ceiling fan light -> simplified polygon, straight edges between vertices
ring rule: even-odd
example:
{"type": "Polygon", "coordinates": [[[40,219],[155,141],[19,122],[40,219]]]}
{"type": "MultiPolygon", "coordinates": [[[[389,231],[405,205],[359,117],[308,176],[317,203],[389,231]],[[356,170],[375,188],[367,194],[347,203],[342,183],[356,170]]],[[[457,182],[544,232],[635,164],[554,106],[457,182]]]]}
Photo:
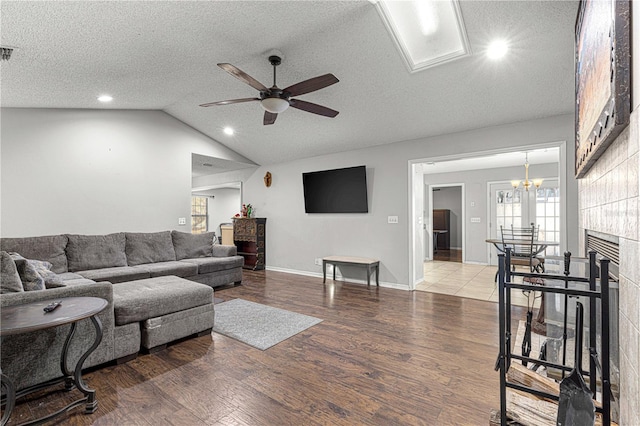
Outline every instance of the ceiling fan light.
{"type": "Polygon", "coordinates": [[[269,97],[271,98],[266,98],[261,101],[261,104],[264,110],[275,114],[280,113],[284,111],[289,107],[289,103],[287,100],[275,97],[269,97]]]}

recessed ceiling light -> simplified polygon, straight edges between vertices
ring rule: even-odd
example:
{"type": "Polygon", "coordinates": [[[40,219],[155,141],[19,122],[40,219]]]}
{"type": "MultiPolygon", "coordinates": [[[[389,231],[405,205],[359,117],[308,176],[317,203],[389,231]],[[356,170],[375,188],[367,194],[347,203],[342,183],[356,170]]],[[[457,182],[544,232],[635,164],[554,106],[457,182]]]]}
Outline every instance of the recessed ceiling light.
{"type": "Polygon", "coordinates": [[[230,127],[225,127],[223,130],[225,134],[229,135],[233,135],[234,134],[234,130],[230,127]]]}
{"type": "Polygon", "coordinates": [[[486,52],[487,56],[491,59],[499,59],[505,56],[508,50],[508,44],[503,40],[494,40],[489,46],[486,52]]]}
{"type": "Polygon", "coordinates": [[[107,95],[102,95],[97,98],[100,102],[110,102],[114,99],[111,96],[107,95]]]}

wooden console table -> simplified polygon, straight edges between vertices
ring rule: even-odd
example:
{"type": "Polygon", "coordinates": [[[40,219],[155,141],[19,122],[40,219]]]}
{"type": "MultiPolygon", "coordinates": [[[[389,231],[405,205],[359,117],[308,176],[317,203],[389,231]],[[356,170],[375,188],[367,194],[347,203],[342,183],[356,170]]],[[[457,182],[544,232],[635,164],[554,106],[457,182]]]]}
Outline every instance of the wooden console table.
{"type": "Polygon", "coordinates": [[[59,383],[64,382],[66,391],[76,387],[86,396],[53,413],[28,423],[33,424],[43,423],[75,407],[85,404],[85,414],[91,414],[97,410],[97,402],[94,390],[88,388],[82,379],[81,372],[85,360],[97,347],[102,339],[102,325],[100,320],[96,315],[106,307],[108,302],[102,298],[90,297],[68,297],[55,300],[61,301],[61,306],[51,312],[45,313],[42,309],[54,300],[50,300],[26,304],[3,307],[1,312],[0,337],[25,333],[71,324],[62,352],[60,364],[62,376],[58,378],[20,390],[16,390],[11,379],[4,374],[1,375],[2,385],[6,391],[2,401],[6,408],[1,420],[2,426],[8,422],[15,404],[16,399],[34,392],[59,383]],[[72,372],[68,368],[67,361],[69,345],[74,334],[77,322],[89,317],[97,331],[93,345],[79,358],[72,372]]]}
{"type": "Polygon", "coordinates": [[[333,274],[333,280],[337,279],[336,278],[335,266],[346,265],[364,266],[367,270],[367,285],[370,285],[370,277],[374,270],[376,273],[376,285],[379,286],[379,260],[375,259],[367,258],[344,256],[329,256],[323,258],[323,283],[326,283],[326,265],[329,264],[334,265],[333,274]]]}

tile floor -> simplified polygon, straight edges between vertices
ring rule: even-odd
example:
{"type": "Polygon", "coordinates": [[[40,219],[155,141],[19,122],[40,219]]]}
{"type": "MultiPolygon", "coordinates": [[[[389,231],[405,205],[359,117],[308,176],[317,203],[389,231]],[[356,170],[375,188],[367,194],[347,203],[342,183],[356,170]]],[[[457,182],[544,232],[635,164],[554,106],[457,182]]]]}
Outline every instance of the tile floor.
{"type": "MultiPolygon", "coordinates": [[[[435,260],[424,263],[424,281],[416,286],[416,290],[437,293],[453,295],[461,297],[498,302],[497,284],[494,280],[497,267],[435,260]]],[[[513,305],[527,306],[527,297],[520,291],[512,291],[512,301],[513,305]]],[[[534,306],[538,308],[539,302],[538,297],[534,306]]],[[[520,278],[520,283],[522,278],[516,277],[516,283],[520,278]]]]}

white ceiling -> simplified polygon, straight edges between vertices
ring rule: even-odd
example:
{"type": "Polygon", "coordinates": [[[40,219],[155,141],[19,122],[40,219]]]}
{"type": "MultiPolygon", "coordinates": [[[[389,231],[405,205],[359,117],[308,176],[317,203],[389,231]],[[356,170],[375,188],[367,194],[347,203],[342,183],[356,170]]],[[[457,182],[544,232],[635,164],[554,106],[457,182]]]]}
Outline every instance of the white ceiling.
{"type": "Polygon", "coordinates": [[[7,107],[161,109],[260,165],[572,112],[574,108],[573,43],[577,1],[460,1],[460,6],[473,55],[416,73],[410,74],[374,6],[368,1],[198,1],[46,2],[1,1],[1,44],[17,47],[10,62],[1,62],[1,105],[7,107]],[[206,108],[198,107],[200,103],[255,96],[258,92],[218,68],[215,63],[230,62],[269,87],[272,82],[272,71],[265,54],[273,48],[284,52],[283,64],[277,69],[279,88],[326,73],[333,73],[341,82],[299,98],[341,111],[333,120],[291,108],[280,115],[274,125],[262,126],[263,112],[258,102],[206,108]],[[483,52],[487,44],[496,37],[509,39],[509,55],[500,62],[490,61],[483,52]],[[115,100],[106,106],[95,101],[101,93],[111,94],[115,100]],[[226,125],[235,128],[235,135],[228,136],[221,131],[226,125]]]}

